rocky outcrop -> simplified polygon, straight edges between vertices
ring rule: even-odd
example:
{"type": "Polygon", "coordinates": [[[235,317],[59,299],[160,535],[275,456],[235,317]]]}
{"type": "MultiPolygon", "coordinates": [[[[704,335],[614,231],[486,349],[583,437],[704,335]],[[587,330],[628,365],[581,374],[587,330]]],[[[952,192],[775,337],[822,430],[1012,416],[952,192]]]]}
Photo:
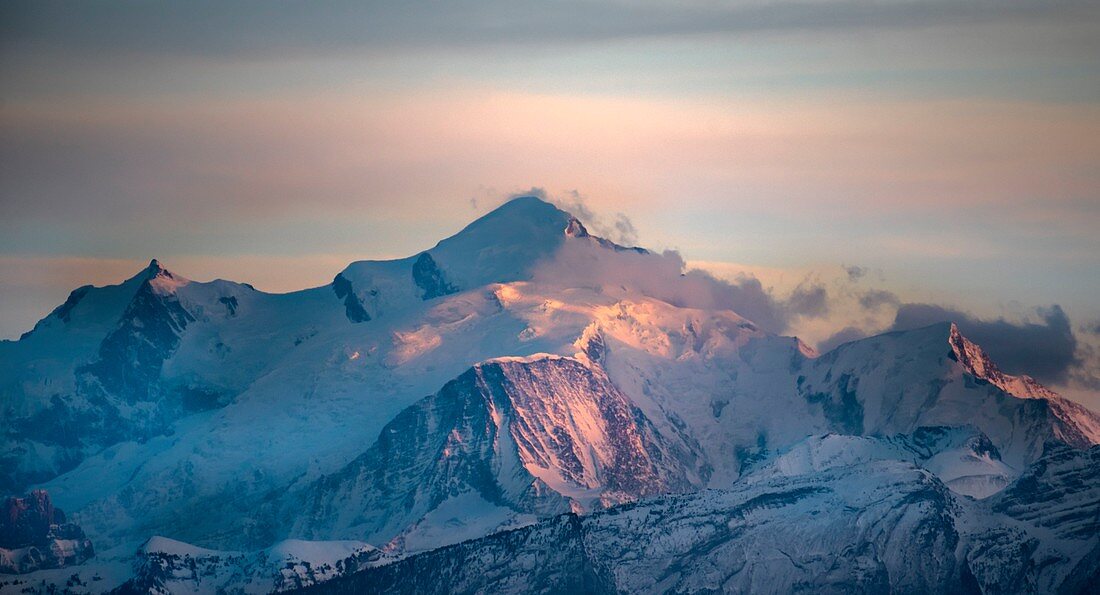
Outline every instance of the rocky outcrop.
{"type": "Polygon", "coordinates": [[[1049,399],[1058,398],[1057,394],[1043,386],[1029,376],[1014,376],[1005,374],[980,346],[963,336],[955,324],[950,325],[949,343],[951,347],[950,357],[961,364],[975,378],[991,383],[1009,394],[1022,398],[1036,398],[1049,399]]]}
{"type": "MultiPolygon", "coordinates": [[[[142,441],[165,432],[173,420],[188,412],[188,397],[162,385],[163,366],[178,350],[186,329],[197,320],[181,301],[176,290],[191,282],[170,272],[153,259],[145,269],[121,285],[104,288],[83,287],[73,292],[67,301],[39,324],[29,341],[35,341],[48,354],[58,333],[66,340],[87,340],[86,328],[98,326],[107,330],[83,364],[80,357],[68,363],[69,378],[52,378],[43,384],[58,387],[47,392],[49,398],[33,405],[9,409],[0,427],[11,443],[11,458],[0,453],[0,488],[15,492],[69,470],[87,455],[109,445],[126,440],[142,441]],[[114,308],[104,302],[117,302],[119,315],[116,321],[73,320],[76,313],[105,313],[114,308]]],[[[50,366],[47,355],[15,354],[25,358],[21,373],[36,379],[41,365],[50,366]]],[[[27,383],[2,396],[20,402],[27,383]]]]}
{"type": "Polygon", "coordinates": [[[447,281],[444,273],[428,252],[423,252],[415,260],[412,267],[412,276],[415,284],[422,292],[422,299],[427,300],[455,293],[460,290],[447,281]]]}
{"type": "Polygon", "coordinates": [[[494,509],[499,524],[521,514],[549,515],[574,510],[591,510],[656,494],[685,491],[700,483],[697,454],[685,445],[673,444],[657,433],[648,419],[609,380],[602,370],[571,358],[542,356],[528,359],[510,358],[481,363],[447,384],[439,392],[406,409],[384,428],[376,444],[342,471],[318,481],[305,496],[304,515],[297,505],[285,515],[297,518],[297,532],[305,537],[331,536],[387,541],[416,525],[423,529],[434,512],[450,500],[465,498],[464,507],[475,503],[494,509]]]}
{"type": "Polygon", "coordinates": [[[332,286],[337,298],[342,299],[345,306],[345,312],[348,319],[354,323],[358,323],[371,320],[371,317],[355,292],[352,283],[343,274],[338,274],[333,281],[332,286]]]}
{"type": "Polygon", "coordinates": [[[358,573],[345,575],[305,590],[309,592],[360,595],[390,593],[437,595],[452,593],[520,593],[610,595],[618,593],[610,576],[602,569],[595,567],[585,549],[583,520],[575,514],[567,514],[531,528],[499,533],[477,541],[441,549],[358,573]],[[480,564],[466,556],[476,555],[480,564]]]}
{"type": "Polygon", "coordinates": [[[1040,457],[1047,441],[1063,442],[1082,449],[1100,442],[1100,415],[1063,398],[1028,378],[1003,375],[980,347],[963,337],[952,323],[943,323],[920,329],[889,333],[842,345],[821,357],[807,360],[799,367],[796,383],[799,394],[814,408],[819,408],[829,423],[829,429],[838,433],[880,435],[911,433],[920,426],[974,426],[990,439],[1006,463],[1020,470],[1040,457]]]}
{"type": "Polygon", "coordinates": [[[82,563],[95,554],[92,545],[78,525],[67,522],[63,512],[53,506],[48,493],[42,490],[36,490],[23,497],[10,497],[6,499],[0,522],[0,573],[19,574],[45,569],[58,568],[82,563]]]}
{"type": "Polygon", "coordinates": [[[1020,520],[1047,528],[1062,538],[1085,539],[1100,535],[1100,445],[1083,451],[1052,442],[1041,459],[1007,489],[993,497],[990,502],[994,510],[1020,520]]]}
{"type": "Polygon", "coordinates": [[[93,390],[98,389],[131,405],[138,402],[155,400],[157,385],[163,365],[180,344],[180,336],[189,324],[195,321],[195,317],[181,305],[179,298],[171,288],[177,280],[173,274],[162,267],[154,259],[147,270],[147,277],[140,286],[124,313],[116,329],[107,336],[100,345],[98,361],[78,370],[78,374],[86,375],[86,382],[94,383],[93,390]]]}
{"type": "MultiPolygon", "coordinates": [[[[409,554],[535,523],[563,513],[597,511],[642,498],[654,517],[636,518],[621,532],[648,548],[680,543],[697,549],[699,581],[726,559],[757,573],[779,572],[795,563],[828,574],[809,555],[832,561],[832,548],[773,551],[772,533],[801,545],[798,525],[724,526],[720,510],[696,525],[694,513],[681,517],[684,534],[653,532],[671,512],[651,506],[671,494],[709,489],[739,492],[724,510],[755,502],[746,519],[774,508],[812,515],[820,536],[849,521],[861,502],[854,494],[801,510],[847,482],[870,481],[862,468],[898,464],[953,490],[941,500],[964,509],[981,506],[1058,441],[1083,448],[1100,441],[1100,418],[1065,399],[1013,384],[948,324],[854,341],[820,357],[795,339],[773,336],[729,309],[739,301],[710,286],[696,297],[694,272],[683,276],[676,259],[646,257],[591,235],[566,213],[533,197],[510,202],[433,248],[400,260],[354,262],[328,286],[276,296],[224,281],[190,283],[156,264],[120,285],[79,291],[21,341],[0,343],[0,494],[40,484],[82,506],[74,512],[102,551],[162,533],[223,550],[256,550],[286,537],[363,540],[409,554]],[[788,470],[767,478],[771,491],[750,494],[745,477],[809,437],[822,437],[806,459],[787,456],[782,464],[816,469],[831,444],[849,454],[862,437],[873,451],[898,434],[884,455],[864,456],[839,479],[794,483],[788,470]],[[735,543],[748,531],[765,560],[730,549],[722,560],[709,560],[692,526],[735,543]],[[921,429],[973,425],[974,434],[921,429]],[[659,286],[648,267],[665,267],[659,286]]],[[[975,581],[1031,568],[1031,539],[1049,539],[1013,527],[1031,522],[1027,498],[991,516],[1004,524],[986,540],[1004,561],[971,549],[975,581]]],[[[882,584],[881,561],[895,586],[897,573],[922,560],[884,562],[883,549],[909,540],[924,545],[927,533],[897,533],[897,542],[842,531],[835,577],[859,572],[863,582],[836,584],[871,590],[882,584]]],[[[1083,536],[1091,526],[1067,504],[1064,512],[1043,517],[1049,535],[1083,536]]],[[[883,496],[915,519],[941,504],[917,494],[918,508],[883,496]]],[[[666,567],[658,577],[675,588],[706,590],[666,567]]],[[[928,535],[947,535],[931,516],[928,535]]]]}

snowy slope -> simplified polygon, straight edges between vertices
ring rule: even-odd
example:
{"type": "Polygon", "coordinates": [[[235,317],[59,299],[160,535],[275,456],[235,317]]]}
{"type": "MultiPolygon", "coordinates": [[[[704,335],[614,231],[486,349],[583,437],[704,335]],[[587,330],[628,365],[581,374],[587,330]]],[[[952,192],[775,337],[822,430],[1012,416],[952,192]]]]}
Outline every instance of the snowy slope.
{"type": "Polygon", "coordinates": [[[771,475],[803,475],[830,468],[859,465],[875,461],[890,460],[911,462],[931,472],[955,493],[982,499],[1000,491],[1019,473],[1001,461],[999,453],[987,437],[974,429],[963,427],[919,427],[911,434],[901,434],[885,437],[861,437],[832,434],[808,438],[782,453],[761,457],[761,463],[767,470],[751,473],[757,477],[771,475]]]}
{"type": "Polygon", "coordinates": [[[152,537],[140,548],[135,561],[134,577],[116,589],[116,594],[157,593],[170,594],[227,592],[260,594],[292,590],[319,583],[347,573],[355,572],[387,560],[378,550],[365,543],[352,541],[313,542],[294,540],[286,540],[264,550],[253,552],[215,551],[160,537],[152,537]]]}

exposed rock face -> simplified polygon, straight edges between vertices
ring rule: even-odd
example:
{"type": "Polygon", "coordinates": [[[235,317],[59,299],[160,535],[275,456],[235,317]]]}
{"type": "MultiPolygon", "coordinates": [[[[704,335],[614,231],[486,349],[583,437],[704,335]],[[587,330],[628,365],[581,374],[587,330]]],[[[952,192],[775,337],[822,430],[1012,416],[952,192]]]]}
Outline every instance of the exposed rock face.
{"type": "Polygon", "coordinates": [[[36,490],[24,497],[10,497],[6,499],[0,522],[0,573],[16,574],[80,564],[94,555],[92,544],[77,525],[66,522],[64,513],[53,506],[47,491],[36,490]]]}
{"type": "Polygon", "coordinates": [[[422,291],[422,299],[427,300],[455,293],[459,291],[457,287],[447,282],[445,275],[428,252],[422,252],[413,263],[412,274],[414,282],[422,291]]]}
{"type": "Polygon", "coordinates": [[[595,567],[586,551],[585,528],[580,516],[568,514],[533,527],[496,534],[480,540],[430,552],[371,570],[343,576],[318,585],[308,592],[343,594],[399,593],[433,595],[451,593],[519,593],[612,595],[618,592],[605,570],[595,567]]]}
{"type": "Polygon", "coordinates": [[[355,292],[352,283],[340,273],[333,280],[332,286],[337,298],[342,299],[344,304],[347,318],[354,323],[358,323],[371,320],[371,317],[355,292]]]}
{"type": "Polygon", "coordinates": [[[230,318],[236,316],[239,303],[236,296],[223,296],[218,298],[219,303],[223,304],[226,308],[226,316],[230,318]]]}
{"type": "Polygon", "coordinates": [[[105,338],[100,346],[98,361],[77,371],[93,378],[88,381],[98,384],[98,388],[110,395],[118,396],[129,404],[155,399],[157,386],[163,364],[179,345],[181,334],[196,318],[183,307],[175,293],[163,289],[159,282],[171,283],[177,278],[154,261],[148,271],[148,277],[141,285],[125,311],[117,328],[105,338]]]}
{"type": "Polygon", "coordinates": [[[1013,376],[1003,373],[997,365],[993,362],[982,348],[963,336],[955,324],[951,324],[950,328],[949,343],[951,347],[954,359],[964,366],[964,368],[976,378],[986,381],[1017,397],[1026,398],[1056,398],[1057,395],[1028,376],[1013,376]]]}
{"type": "Polygon", "coordinates": [[[51,313],[59,319],[67,323],[71,321],[71,312],[79,303],[93,286],[87,285],[78,288],[71,292],[65,302],[51,313]]]}
{"type": "Polygon", "coordinates": [[[643,254],[649,253],[646,249],[639,247],[630,247],[621,245],[601,237],[591,234],[583,224],[582,222],[574,217],[569,219],[569,222],[565,230],[565,236],[572,238],[584,238],[604,248],[613,250],[618,252],[627,251],[643,254]]]}
{"type": "Polygon", "coordinates": [[[1100,535],[1100,445],[1083,451],[1052,443],[1042,458],[1008,488],[989,500],[993,510],[1048,529],[1064,539],[1089,539],[1100,535]]]}
{"type": "Polygon", "coordinates": [[[1002,375],[981,349],[960,335],[954,325],[943,323],[917,330],[885,334],[846,344],[818,358],[808,360],[799,366],[797,384],[799,393],[812,405],[821,409],[833,431],[856,434],[912,433],[919,426],[974,426],[991,439],[1006,463],[1020,470],[1039,458],[1049,440],[1084,448],[1100,442],[1100,416],[1059,396],[1031,381],[1002,375]]]}
{"type": "MultiPolygon", "coordinates": [[[[546,356],[527,359],[505,359],[479,364],[401,414],[384,428],[377,444],[343,470],[316,483],[305,496],[305,516],[297,504],[286,516],[297,519],[298,532],[313,539],[324,535],[387,541],[421,524],[449,500],[470,499],[497,510],[492,517],[502,524],[522,513],[543,515],[597,508],[655,494],[682,491],[700,484],[695,453],[660,436],[646,417],[610,382],[602,370],[570,358],[546,356]]],[[[452,526],[451,539],[463,537],[460,529],[452,526]]]]}
{"type": "Polygon", "coordinates": [[[32,544],[49,532],[51,525],[64,523],[64,514],[53,507],[47,492],[40,490],[36,490],[24,497],[10,497],[5,501],[4,516],[0,518],[0,547],[15,548],[32,544]]]}

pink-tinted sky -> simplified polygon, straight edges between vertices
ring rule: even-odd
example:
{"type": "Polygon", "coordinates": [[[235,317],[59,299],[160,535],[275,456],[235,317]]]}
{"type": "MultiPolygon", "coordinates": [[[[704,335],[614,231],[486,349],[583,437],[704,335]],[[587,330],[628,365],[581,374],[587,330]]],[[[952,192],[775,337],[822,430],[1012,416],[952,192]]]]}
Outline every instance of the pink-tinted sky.
{"type": "Polygon", "coordinates": [[[810,301],[788,330],[826,347],[840,336],[885,330],[916,314],[966,316],[992,336],[1034,345],[1060,358],[1009,356],[1025,372],[1029,361],[1061,390],[1100,406],[1100,34],[1100,12],[1094,2],[813,1],[807,2],[457,2],[444,5],[350,3],[4,3],[0,22],[0,336],[15,338],[82,284],[117,282],[154,257],[192,278],[226,277],[279,292],[328,282],[350,259],[407,255],[430,245],[513,194],[535,187],[623,239],[680,251],[687,260],[731,278],[753,273],[782,298],[798,294],[810,301]],[[814,311],[813,295],[824,295],[826,312],[814,311]],[[935,304],[941,311],[906,309],[904,305],[935,304]]]}

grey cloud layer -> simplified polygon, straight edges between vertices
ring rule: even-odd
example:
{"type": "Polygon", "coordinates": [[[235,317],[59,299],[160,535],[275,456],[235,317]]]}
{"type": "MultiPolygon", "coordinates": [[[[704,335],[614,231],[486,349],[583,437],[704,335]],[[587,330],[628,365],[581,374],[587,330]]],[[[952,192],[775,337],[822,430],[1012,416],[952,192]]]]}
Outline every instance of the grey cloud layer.
{"type": "Polygon", "coordinates": [[[863,293],[859,298],[859,303],[864,309],[871,310],[890,305],[895,306],[899,305],[900,301],[897,295],[889,291],[875,289],[871,289],[863,293]]]}
{"type": "Polygon", "coordinates": [[[904,304],[899,307],[892,330],[908,330],[947,320],[955,322],[964,335],[982,346],[1001,367],[1012,373],[1026,373],[1047,383],[1061,383],[1067,380],[1071,371],[1079,362],[1077,355],[1078,342],[1073,332],[1069,318],[1059,305],[1037,310],[1041,322],[1014,323],[1004,319],[984,320],[955,309],[929,304],[904,304]]]}
{"type": "MultiPolygon", "coordinates": [[[[915,329],[943,322],[955,322],[963,334],[983,347],[994,361],[1008,373],[1030,375],[1047,384],[1063,384],[1073,379],[1088,385],[1093,382],[1100,384],[1091,368],[1090,347],[1082,343],[1074,333],[1069,317],[1059,305],[1035,309],[1036,321],[1013,322],[1002,318],[984,319],[957,308],[927,303],[904,303],[893,293],[881,290],[871,290],[862,294],[859,301],[862,307],[871,310],[887,306],[897,306],[894,322],[884,332],[915,329]]],[[[846,342],[860,339],[877,332],[855,326],[847,326],[820,343],[817,348],[822,352],[826,352],[846,342]]]]}
{"type": "Polygon", "coordinates": [[[786,311],[791,315],[817,318],[827,315],[829,311],[829,297],[825,286],[819,283],[805,282],[797,286],[786,301],[786,311]]]}
{"type": "Polygon", "coordinates": [[[0,8],[0,36],[6,50],[17,48],[70,51],[89,54],[218,56],[239,55],[265,57],[282,52],[301,54],[338,52],[359,48],[561,42],[569,43],[640,37],[784,30],[844,29],[866,27],[915,27],[943,23],[973,22],[1025,16],[1068,18],[1090,9],[1091,3],[1078,1],[1050,2],[1023,0],[1000,2],[946,0],[878,2],[865,1],[743,2],[731,3],[536,1],[372,2],[332,1],[321,3],[249,0],[226,3],[202,0],[194,2],[4,2],[0,8]]]}

